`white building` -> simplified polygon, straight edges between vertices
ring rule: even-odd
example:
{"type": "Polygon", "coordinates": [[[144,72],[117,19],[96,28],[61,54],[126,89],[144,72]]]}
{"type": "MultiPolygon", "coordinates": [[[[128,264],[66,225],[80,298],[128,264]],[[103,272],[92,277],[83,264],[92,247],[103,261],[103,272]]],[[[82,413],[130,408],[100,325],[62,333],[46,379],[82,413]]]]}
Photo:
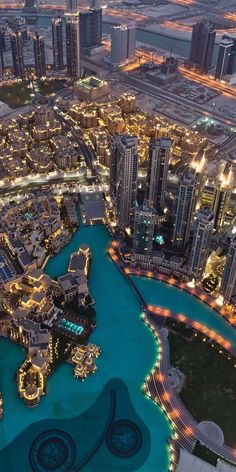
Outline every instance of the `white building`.
{"type": "Polygon", "coordinates": [[[119,66],[124,64],[134,59],[135,55],[136,34],[136,30],[135,25],[116,25],[111,28],[111,64],[115,66],[119,66]]]}
{"type": "Polygon", "coordinates": [[[167,178],[169,165],[171,145],[171,140],[168,138],[155,139],[151,139],[149,146],[149,159],[147,173],[148,195],[148,199],[149,205],[153,206],[157,211],[164,210],[164,200],[167,183],[167,178]]]}

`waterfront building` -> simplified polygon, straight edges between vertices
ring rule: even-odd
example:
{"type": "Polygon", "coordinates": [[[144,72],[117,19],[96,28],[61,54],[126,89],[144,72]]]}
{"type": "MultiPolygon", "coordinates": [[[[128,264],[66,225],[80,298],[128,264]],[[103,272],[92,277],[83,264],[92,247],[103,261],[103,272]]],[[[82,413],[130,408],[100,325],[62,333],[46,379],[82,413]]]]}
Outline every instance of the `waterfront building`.
{"type": "Polygon", "coordinates": [[[201,276],[205,268],[208,256],[209,256],[211,240],[213,232],[214,226],[214,215],[209,208],[202,208],[198,213],[195,220],[194,224],[194,228],[193,241],[189,261],[189,268],[192,274],[197,278],[201,276]]]}
{"type": "Polygon", "coordinates": [[[189,60],[192,64],[194,64],[202,70],[200,71],[207,72],[211,67],[215,41],[216,32],[209,22],[202,21],[197,23],[193,26],[191,44],[189,60]]]}
{"type": "Polygon", "coordinates": [[[10,19],[10,26],[13,32],[15,33],[20,32],[21,34],[23,44],[27,43],[28,37],[27,29],[27,25],[26,18],[21,16],[15,16],[10,19]]]}
{"type": "Polygon", "coordinates": [[[230,301],[236,294],[236,236],[234,236],[229,247],[224,268],[224,270],[221,284],[221,288],[220,290],[226,301],[230,301]]]}
{"type": "Polygon", "coordinates": [[[80,46],[79,23],[79,13],[74,15],[67,15],[66,26],[66,45],[67,67],[67,72],[69,76],[76,78],[80,78],[81,74],[80,53],[80,46]]]}
{"type": "Polygon", "coordinates": [[[138,167],[138,155],[137,146],[138,140],[136,136],[131,136],[123,134],[124,135],[117,135],[113,138],[112,143],[110,178],[110,184],[111,196],[114,200],[118,225],[123,228],[132,224],[133,224],[136,201],[137,189],[138,167]]]}
{"type": "Polygon", "coordinates": [[[35,36],[33,39],[34,52],[35,64],[35,71],[38,78],[45,77],[46,75],[45,51],[44,38],[43,36],[40,36],[37,32],[35,36]]]}
{"type": "Polygon", "coordinates": [[[35,13],[37,10],[37,0],[25,0],[25,5],[23,9],[24,12],[29,13],[35,13]]]}
{"type": "Polygon", "coordinates": [[[153,241],[154,233],[156,218],[156,213],[153,207],[149,207],[144,205],[144,206],[140,208],[138,206],[135,210],[134,224],[133,247],[133,252],[139,254],[143,254],[148,256],[152,254],[153,248],[153,241]]]}
{"type": "Polygon", "coordinates": [[[178,194],[174,228],[173,241],[173,245],[181,249],[185,247],[188,241],[195,208],[198,188],[198,181],[195,169],[187,167],[182,173],[179,177],[179,189],[178,194]]]}
{"type": "Polygon", "coordinates": [[[59,17],[52,19],[52,32],[53,54],[53,59],[54,69],[57,70],[61,70],[64,68],[63,49],[63,34],[62,19],[59,17]]]}
{"type": "Polygon", "coordinates": [[[16,77],[20,77],[23,81],[25,74],[24,63],[23,46],[22,41],[22,37],[20,32],[15,32],[11,37],[12,52],[13,68],[13,72],[16,77]]]}
{"type": "Polygon", "coordinates": [[[89,48],[101,45],[102,37],[102,8],[94,8],[86,11],[80,12],[80,44],[81,48],[89,48]]]}
{"type": "Polygon", "coordinates": [[[116,25],[111,28],[111,64],[118,67],[134,59],[135,55],[136,34],[136,30],[135,25],[116,25]]]}
{"type": "Polygon", "coordinates": [[[147,197],[149,205],[154,207],[158,212],[162,212],[164,210],[165,194],[166,189],[167,185],[167,178],[170,158],[171,144],[171,140],[168,138],[164,138],[158,139],[154,138],[150,140],[149,149],[149,158],[147,172],[147,179],[148,193],[147,197]]]}
{"type": "Polygon", "coordinates": [[[214,228],[217,230],[223,226],[226,214],[229,207],[232,191],[232,177],[233,179],[232,165],[226,164],[223,170],[219,173],[214,190],[212,210],[215,216],[214,223],[214,228]]]}
{"type": "Polygon", "coordinates": [[[231,66],[231,56],[234,55],[234,41],[226,38],[225,38],[223,39],[222,39],[219,45],[218,55],[217,60],[215,73],[215,77],[220,80],[224,78],[226,74],[230,74],[231,66]]]}

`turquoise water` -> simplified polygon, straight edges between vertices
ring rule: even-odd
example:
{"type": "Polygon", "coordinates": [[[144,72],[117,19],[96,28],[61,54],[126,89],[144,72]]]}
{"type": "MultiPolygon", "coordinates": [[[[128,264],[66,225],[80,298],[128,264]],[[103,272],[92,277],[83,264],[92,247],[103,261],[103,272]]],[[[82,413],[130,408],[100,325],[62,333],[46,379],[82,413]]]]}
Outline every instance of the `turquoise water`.
{"type": "MultiPolygon", "coordinates": [[[[34,422],[34,434],[40,430],[40,420],[76,417],[92,406],[108,382],[118,378],[128,388],[128,392],[139,422],[145,424],[150,436],[150,452],[144,464],[139,464],[139,470],[150,471],[166,472],[168,464],[168,449],[166,441],[170,434],[169,424],[160,408],[142,394],[141,387],[157,356],[157,348],[152,334],[140,319],[140,306],[132,290],[127,282],[110,259],[106,252],[110,242],[110,237],[104,226],[93,226],[83,227],[75,233],[69,244],[64,248],[62,252],[49,261],[45,271],[51,276],[59,276],[66,272],[71,252],[75,251],[83,243],[88,243],[92,251],[92,262],[89,277],[89,285],[91,293],[96,302],[97,327],[89,340],[101,347],[101,356],[96,361],[98,368],[95,374],[91,376],[83,383],[73,378],[73,369],[67,365],[62,365],[48,381],[48,393],[41,401],[38,407],[33,409],[27,409],[22,400],[18,400],[16,385],[11,381],[11,386],[6,384],[6,378],[12,378],[14,372],[22,359],[22,350],[6,341],[1,342],[2,356],[4,356],[4,343],[10,344],[10,353],[0,383],[4,398],[4,419],[0,424],[0,439],[2,448],[29,425],[34,422]]],[[[121,470],[114,457],[113,463],[110,462],[108,470],[121,470]]],[[[129,470],[126,465],[122,458],[122,470],[129,470]]],[[[94,420],[99,421],[100,414],[98,410],[94,420]]],[[[7,472],[16,471],[12,464],[7,472]]],[[[126,402],[120,401],[123,410],[126,402]]],[[[48,429],[52,428],[49,421],[48,429]]]]}
{"type": "MultiPolygon", "coordinates": [[[[71,435],[77,446],[76,464],[78,465],[84,456],[88,458],[83,470],[104,471],[127,471],[141,470],[145,472],[167,472],[169,452],[166,441],[170,434],[170,427],[166,417],[159,407],[142,394],[141,387],[157,356],[157,347],[150,331],[140,319],[140,306],[129,284],[110,259],[106,252],[111,240],[110,236],[105,226],[82,227],[75,233],[67,246],[46,265],[46,272],[53,277],[63,275],[67,270],[70,254],[79,248],[82,243],[88,244],[92,251],[92,261],[89,277],[90,292],[97,302],[95,306],[98,325],[89,340],[101,347],[101,355],[96,361],[98,368],[95,374],[81,382],[73,377],[73,368],[68,365],[61,365],[48,381],[47,394],[41,401],[38,407],[29,410],[17,396],[17,386],[13,379],[14,374],[24,358],[24,350],[6,340],[0,341],[0,389],[3,393],[4,401],[4,419],[0,423],[0,470],[4,472],[30,472],[29,457],[32,443],[40,433],[57,428],[71,435]],[[142,447],[133,457],[120,459],[108,450],[104,432],[110,415],[110,397],[115,391],[116,403],[112,421],[125,420],[134,421],[142,435],[142,447]],[[96,449],[97,440],[101,446],[96,449]]],[[[133,277],[134,281],[148,303],[164,306],[176,311],[180,311],[216,330],[223,336],[236,345],[236,333],[217,313],[186,293],[155,280],[133,277]]]]}
{"type": "Polygon", "coordinates": [[[232,345],[236,347],[236,330],[231,327],[217,312],[186,292],[168,284],[152,279],[141,277],[132,276],[132,279],[143,296],[147,304],[150,304],[170,309],[175,312],[184,314],[192,319],[200,322],[209,328],[215,330],[223,337],[232,343],[232,345]]]}

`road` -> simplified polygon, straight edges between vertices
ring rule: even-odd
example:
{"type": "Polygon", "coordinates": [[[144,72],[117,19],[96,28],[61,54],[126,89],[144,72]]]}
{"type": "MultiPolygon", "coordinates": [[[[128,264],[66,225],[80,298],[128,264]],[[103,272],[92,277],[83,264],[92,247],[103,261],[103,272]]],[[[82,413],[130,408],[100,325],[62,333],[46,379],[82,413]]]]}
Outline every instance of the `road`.
{"type": "Polygon", "coordinates": [[[231,126],[236,126],[236,120],[231,120],[223,118],[222,115],[215,111],[211,110],[211,111],[203,105],[191,102],[187,99],[183,97],[178,96],[161,88],[157,85],[155,86],[150,83],[147,83],[140,79],[135,78],[124,74],[120,71],[120,82],[130,86],[138,91],[155,98],[163,100],[167,100],[173,103],[181,106],[186,105],[196,111],[200,114],[206,116],[210,116],[218,121],[224,125],[231,126]]]}

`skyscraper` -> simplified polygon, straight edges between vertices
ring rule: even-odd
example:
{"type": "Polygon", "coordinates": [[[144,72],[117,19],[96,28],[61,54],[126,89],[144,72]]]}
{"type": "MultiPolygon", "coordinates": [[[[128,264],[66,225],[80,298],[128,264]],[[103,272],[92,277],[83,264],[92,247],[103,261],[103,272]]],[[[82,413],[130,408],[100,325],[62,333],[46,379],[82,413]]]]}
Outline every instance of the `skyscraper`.
{"type": "Polygon", "coordinates": [[[221,288],[220,290],[224,297],[225,301],[229,301],[233,298],[232,297],[236,295],[236,236],[234,236],[229,247],[224,268],[223,276],[222,279],[221,288]]]}
{"type": "Polygon", "coordinates": [[[102,38],[102,8],[96,9],[94,8],[80,13],[80,46],[83,48],[88,48],[98,46],[101,44],[102,38]]]}
{"type": "Polygon", "coordinates": [[[28,38],[27,27],[27,23],[25,18],[20,16],[15,16],[11,18],[10,22],[10,26],[13,32],[15,33],[20,32],[21,34],[23,44],[27,43],[28,38]]]}
{"type": "Polygon", "coordinates": [[[225,75],[230,74],[231,64],[231,57],[234,53],[234,41],[225,38],[220,41],[219,47],[217,61],[215,73],[215,77],[221,80],[225,75]]]}
{"type": "Polygon", "coordinates": [[[167,183],[167,178],[169,165],[171,145],[171,140],[168,138],[163,138],[159,139],[153,138],[155,139],[151,139],[149,146],[149,158],[147,172],[147,177],[148,193],[147,197],[149,205],[153,206],[158,212],[163,211],[164,207],[164,199],[167,183]]]}
{"type": "Polygon", "coordinates": [[[134,219],[137,191],[138,165],[138,159],[137,144],[138,140],[136,136],[122,135],[117,135],[113,138],[111,160],[110,183],[111,195],[115,204],[118,225],[123,228],[132,224],[134,219]]]}
{"type": "Polygon", "coordinates": [[[79,25],[79,14],[74,15],[67,15],[66,28],[66,45],[67,67],[67,71],[68,75],[75,78],[79,78],[81,75],[80,52],[80,48],[79,25]]]}
{"type": "Polygon", "coordinates": [[[152,255],[153,246],[154,228],[155,230],[156,214],[154,209],[155,208],[151,207],[144,206],[140,208],[138,206],[135,210],[134,224],[133,247],[134,253],[148,255],[152,255]]]}
{"type": "Polygon", "coordinates": [[[35,71],[38,78],[45,77],[46,75],[45,51],[44,41],[44,37],[39,35],[37,32],[35,36],[33,39],[34,52],[35,64],[35,71]]]}
{"type": "Polygon", "coordinates": [[[214,48],[216,32],[213,28],[208,22],[203,21],[197,23],[193,26],[191,44],[189,61],[199,67],[202,71],[207,72],[211,67],[214,48]]]}
{"type": "Polygon", "coordinates": [[[67,12],[70,13],[77,13],[78,11],[78,0],[67,0],[67,12]]]}
{"type": "Polygon", "coordinates": [[[230,75],[235,73],[236,71],[236,35],[231,34],[227,33],[224,33],[222,37],[222,40],[226,39],[233,42],[233,46],[231,50],[230,57],[229,55],[228,72],[226,73],[230,74],[230,75]]]}
{"type": "Polygon", "coordinates": [[[193,168],[187,167],[179,177],[179,189],[175,219],[173,239],[173,243],[177,248],[183,249],[186,245],[188,241],[192,222],[193,218],[193,213],[195,209],[196,204],[198,183],[196,172],[193,168]]]}
{"type": "Polygon", "coordinates": [[[213,232],[214,224],[214,216],[209,208],[202,208],[198,213],[195,220],[194,224],[194,228],[193,241],[189,261],[189,267],[192,274],[197,278],[201,276],[205,268],[210,249],[211,240],[213,232]]]}
{"type": "Polygon", "coordinates": [[[231,196],[232,192],[232,180],[233,174],[231,165],[226,164],[223,170],[221,170],[217,178],[215,187],[214,191],[213,200],[212,210],[214,214],[214,228],[217,229],[221,228],[224,224],[224,220],[228,209],[231,196]]]}
{"type": "Polygon", "coordinates": [[[11,39],[12,50],[13,68],[13,72],[16,77],[21,77],[19,78],[24,79],[25,73],[24,66],[24,62],[23,49],[21,33],[17,31],[17,33],[12,34],[11,39]]]}
{"type": "Polygon", "coordinates": [[[124,64],[135,57],[136,31],[135,25],[119,25],[111,27],[111,62],[114,66],[118,66],[124,64]]]}
{"type": "Polygon", "coordinates": [[[53,57],[54,69],[57,70],[61,70],[64,68],[63,51],[63,34],[62,19],[59,17],[52,19],[52,33],[53,53],[53,57]]]}

